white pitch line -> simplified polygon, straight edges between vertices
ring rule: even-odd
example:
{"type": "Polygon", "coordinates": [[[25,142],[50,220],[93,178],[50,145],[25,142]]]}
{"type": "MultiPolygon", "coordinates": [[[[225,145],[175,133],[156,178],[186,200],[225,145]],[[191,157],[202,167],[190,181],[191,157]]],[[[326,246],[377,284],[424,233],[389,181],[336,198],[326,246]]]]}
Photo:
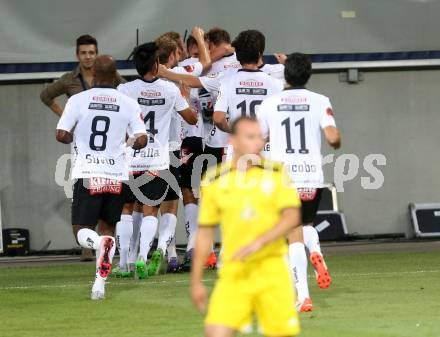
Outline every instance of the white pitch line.
{"type": "MultiPolygon", "coordinates": [[[[419,270],[417,271],[389,272],[379,273],[331,273],[333,278],[358,277],[387,276],[393,276],[405,274],[414,274],[435,273],[439,273],[440,270],[419,270]]],[[[45,289],[70,288],[91,286],[92,282],[88,282],[87,284],[83,283],[57,284],[51,285],[8,286],[0,287],[0,291],[13,290],[22,290],[45,289]]],[[[152,281],[148,280],[144,281],[140,281],[132,280],[133,281],[120,282],[108,281],[108,284],[114,286],[123,286],[128,285],[145,286],[167,284],[172,284],[181,283],[185,284],[189,283],[189,279],[187,280],[170,280],[152,281]]],[[[215,279],[206,279],[203,281],[209,283],[215,281],[215,279]]],[[[315,275],[308,275],[309,278],[315,278],[315,275]]]]}

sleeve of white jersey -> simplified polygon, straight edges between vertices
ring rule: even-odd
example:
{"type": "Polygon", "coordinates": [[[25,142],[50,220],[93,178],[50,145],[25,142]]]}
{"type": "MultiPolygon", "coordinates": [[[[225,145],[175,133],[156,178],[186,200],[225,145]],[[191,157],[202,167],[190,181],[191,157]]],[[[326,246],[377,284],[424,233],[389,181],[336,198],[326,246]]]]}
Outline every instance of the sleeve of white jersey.
{"type": "Polygon", "coordinates": [[[129,95],[127,88],[127,86],[123,84],[119,84],[116,89],[120,92],[126,95],[129,95]]]}
{"type": "Polygon", "coordinates": [[[327,127],[332,126],[336,127],[336,122],[335,122],[333,110],[329,99],[325,98],[322,104],[321,113],[320,123],[320,127],[323,129],[327,127]]]}
{"type": "Polygon", "coordinates": [[[204,89],[210,93],[217,92],[220,90],[220,79],[219,81],[218,77],[206,76],[202,76],[204,77],[199,77],[199,79],[204,89]]]}
{"type": "Polygon", "coordinates": [[[222,112],[227,113],[228,109],[228,101],[227,88],[224,82],[221,82],[218,96],[215,104],[214,111],[220,111],[222,112]]]}
{"type": "Polygon", "coordinates": [[[183,74],[192,75],[198,77],[202,74],[203,70],[203,66],[200,62],[196,62],[196,63],[184,66],[177,66],[168,70],[177,74],[183,74]]]}
{"type": "Polygon", "coordinates": [[[70,98],[67,102],[64,109],[63,113],[57,125],[57,129],[62,130],[64,130],[70,132],[74,127],[78,121],[79,113],[79,109],[75,103],[75,99],[74,98],[70,98]]]}
{"type": "Polygon", "coordinates": [[[127,133],[128,133],[130,137],[137,134],[146,134],[145,124],[144,123],[141,116],[142,111],[141,110],[140,106],[133,100],[133,107],[131,112],[129,124],[127,129],[127,133]]]}
{"type": "Polygon", "coordinates": [[[263,137],[266,138],[269,136],[269,122],[267,118],[268,114],[268,111],[270,104],[267,99],[265,99],[260,106],[256,113],[256,116],[262,129],[263,137]]]}
{"type": "Polygon", "coordinates": [[[179,112],[189,108],[189,105],[185,98],[182,95],[179,89],[175,85],[175,91],[176,99],[174,105],[174,109],[179,112]]]}

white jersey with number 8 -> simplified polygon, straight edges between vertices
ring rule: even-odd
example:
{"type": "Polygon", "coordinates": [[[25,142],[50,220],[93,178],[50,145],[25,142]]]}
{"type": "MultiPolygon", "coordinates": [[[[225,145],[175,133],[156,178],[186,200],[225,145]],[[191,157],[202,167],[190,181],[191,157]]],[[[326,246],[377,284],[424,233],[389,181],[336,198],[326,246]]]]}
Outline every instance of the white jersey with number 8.
{"type": "Polygon", "coordinates": [[[125,144],[126,134],[130,129],[133,134],[145,134],[145,128],[141,118],[141,109],[135,101],[112,88],[101,88],[96,87],[77,94],[69,98],[62,115],[56,128],[70,132],[75,126],[74,133],[77,151],[73,165],[72,174],[73,179],[98,177],[119,180],[128,180],[128,169],[125,154],[125,144]]]}
{"type": "Polygon", "coordinates": [[[149,81],[138,79],[118,86],[118,90],[132,98],[136,99],[141,108],[146,131],[149,136],[148,144],[144,149],[138,150],[132,150],[130,166],[130,171],[161,170],[168,169],[170,161],[169,154],[169,144],[170,126],[173,115],[188,108],[188,104],[181,94],[179,89],[173,83],[156,78],[155,80],[149,81]]]}
{"type": "Polygon", "coordinates": [[[284,163],[296,187],[307,187],[314,188],[323,187],[324,180],[322,168],[321,141],[321,130],[329,126],[336,126],[330,101],[327,97],[303,88],[286,90],[263,101],[257,114],[265,136],[269,136],[270,142],[270,159],[284,163]]]}

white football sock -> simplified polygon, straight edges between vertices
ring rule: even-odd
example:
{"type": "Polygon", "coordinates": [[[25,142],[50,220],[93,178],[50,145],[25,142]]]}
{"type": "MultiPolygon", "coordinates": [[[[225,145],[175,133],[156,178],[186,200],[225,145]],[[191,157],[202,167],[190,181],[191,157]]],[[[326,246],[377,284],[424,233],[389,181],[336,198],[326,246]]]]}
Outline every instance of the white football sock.
{"type": "Polygon", "coordinates": [[[139,247],[140,233],[141,222],[142,223],[143,214],[144,213],[135,211],[132,213],[133,225],[133,230],[132,235],[130,239],[129,256],[129,263],[133,265],[136,261],[138,256],[139,247]]]}
{"type": "Polygon", "coordinates": [[[298,295],[298,300],[302,303],[304,299],[310,297],[309,293],[307,275],[307,258],[304,243],[296,242],[289,245],[289,264],[292,272],[296,290],[298,295]]]}
{"type": "Polygon", "coordinates": [[[196,204],[191,203],[184,206],[185,224],[188,239],[187,250],[188,251],[193,248],[194,248],[197,228],[198,209],[198,205],[196,204]]]}
{"type": "Polygon", "coordinates": [[[83,228],[78,231],[77,235],[77,239],[80,244],[82,247],[96,250],[99,248],[100,240],[100,236],[94,231],[90,229],[86,228],[83,228]]]}
{"type": "Polygon", "coordinates": [[[158,219],[153,216],[147,216],[143,218],[142,223],[140,231],[140,245],[139,258],[143,260],[143,261],[147,261],[147,257],[152,245],[157,231],[158,223],[158,219]]]}
{"type": "Polygon", "coordinates": [[[170,213],[166,213],[161,215],[160,219],[159,230],[158,245],[158,249],[161,249],[165,253],[167,248],[171,242],[174,237],[176,228],[177,218],[174,214],[170,213]]]}
{"type": "Polygon", "coordinates": [[[127,269],[128,258],[129,256],[130,240],[133,233],[133,219],[131,215],[121,214],[121,219],[116,225],[116,237],[118,248],[120,255],[119,267],[124,270],[127,269]]]}
{"type": "Polygon", "coordinates": [[[176,244],[176,240],[175,236],[174,236],[170,244],[167,249],[168,260],[170,260],[172,258],[177,258],[176,244]]]}
{"type": "Polygon", "coordinates": [[[319,236],[317,231],[314,227],[310,225],[305,225],[307,226],[303,226],[303,229],[304,243],[310,253],[316,252],[322,255],[321,249],[320,246],[319,236]]]}

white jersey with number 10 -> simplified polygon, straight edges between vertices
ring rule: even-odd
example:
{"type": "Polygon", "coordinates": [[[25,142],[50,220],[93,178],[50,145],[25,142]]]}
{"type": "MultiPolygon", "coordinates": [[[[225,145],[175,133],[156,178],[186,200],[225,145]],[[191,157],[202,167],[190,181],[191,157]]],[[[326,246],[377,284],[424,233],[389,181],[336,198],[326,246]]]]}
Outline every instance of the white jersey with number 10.
{"type": "Polygon", "coordinates": [[[314,188],[323,187],[324,181],[322,168],[321,141],[321,130],[329,126],[336,126],[330,101],[327,97],[302,88],[286,90],[263,101],[257,114],[265,136],[269,136],[270,142],[270,159],[284,163],[296,187],[307,187],[314,188]]]}
{"type": "Polygon", "coordinates": [[[214,111],[229,112],[230,123],[241,116],[251,116],[255,117],[258,109],[264,99],[274,94],[281,92],[284,84],[280,81],[259,70],[238,69],[238,71],[223,77],[220,81],[220,91],[215,106],[214,111]]]}

